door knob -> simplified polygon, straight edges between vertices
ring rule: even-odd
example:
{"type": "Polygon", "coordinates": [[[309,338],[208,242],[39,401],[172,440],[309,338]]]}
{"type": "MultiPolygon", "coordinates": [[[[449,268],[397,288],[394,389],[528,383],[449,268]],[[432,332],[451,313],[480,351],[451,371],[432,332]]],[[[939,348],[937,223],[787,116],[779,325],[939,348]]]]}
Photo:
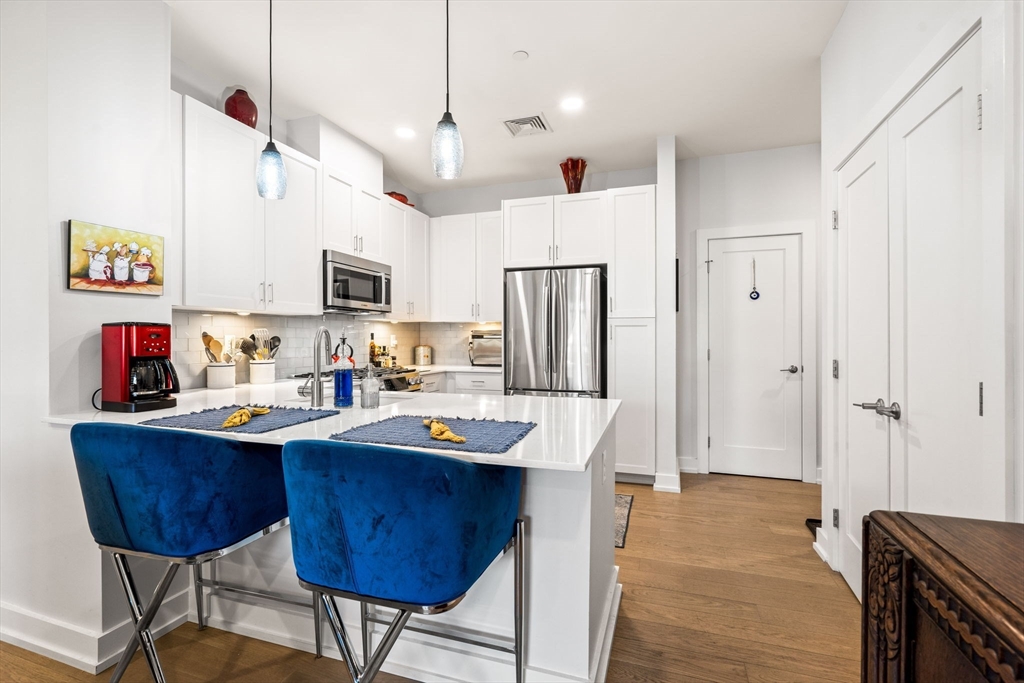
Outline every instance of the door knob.
{"type": "Polygon", "coordinates": [[[799,369],[796,365],[791,365],[787,368],[781,369],[781,372],[787,372],[793,374],[797,373],[799,369]]]}

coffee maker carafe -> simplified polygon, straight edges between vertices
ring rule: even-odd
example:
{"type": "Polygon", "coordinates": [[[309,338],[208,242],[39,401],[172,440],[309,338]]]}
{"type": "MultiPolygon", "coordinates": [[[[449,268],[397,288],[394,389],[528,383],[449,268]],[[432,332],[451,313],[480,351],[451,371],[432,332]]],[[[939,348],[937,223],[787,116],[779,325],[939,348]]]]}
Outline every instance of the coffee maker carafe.
{"type": "Polygon", "coordinates": [[[178,378],[170,357],[171,325],[151,323],[123,322],[102,324],[102,410],[121,412],[138,412],[176,407],[176,399],[169,395],[180,391],[178,378]]]}

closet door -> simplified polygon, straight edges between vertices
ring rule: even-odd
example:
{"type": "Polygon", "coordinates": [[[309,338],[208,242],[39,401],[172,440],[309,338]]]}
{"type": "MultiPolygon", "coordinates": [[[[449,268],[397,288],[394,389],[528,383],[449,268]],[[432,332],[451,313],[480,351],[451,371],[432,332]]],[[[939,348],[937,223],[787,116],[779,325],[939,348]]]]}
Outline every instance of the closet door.
{"type": "MultiPolygon", "coordinates": [[[[982,232],[981,189],[981,141],[978,101],[981,92],[981,34],[974,35],[891,117],[888,126],[889,183],[890,395],[903,409],[899,420],[890,419],[892,509],[925,513],[989,519],[1005,519],[1006,455],[1001,443],[986,443],[985,420],[999,420],[983,416],[980,391],[985,378],[986,306],[988,299],[984,286],[986,235],[982,232]]],[[[1004,409],[997,391],[985,395],[997,415],[1004,409]]]]}
{"type": "Polygon", "coordinates": [[[862,519],[872,510],[889,510],[889,444],[890,418],[853,404],[874,403],[879,397],[889,406],[889,352],[888,209],[887,137],[884,125],[838,172],[838,285],[839,325],[837,344],[840,378],[838,393],[837,506],[840,510],[838,565],[852,592],[861,597],[862,519]]]}

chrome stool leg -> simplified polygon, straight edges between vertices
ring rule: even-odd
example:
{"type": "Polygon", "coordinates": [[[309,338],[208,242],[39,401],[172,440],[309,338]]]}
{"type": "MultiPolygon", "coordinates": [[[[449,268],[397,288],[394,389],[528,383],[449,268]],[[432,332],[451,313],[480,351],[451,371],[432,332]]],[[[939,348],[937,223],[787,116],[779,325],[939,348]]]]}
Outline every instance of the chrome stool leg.
{"type": "Polygon", "coordinates": [[[524,683],[525,673],[524,648],[524,594],[525,590],[524,579],[525,572],[524,561],[525,557],[524,538],[524,523],[523,519],[517,519],[514,528],[514,622],[515,651],[516,683],[524,683]]]}
{"type": "Polygon", "coordinates": [[[202,583],[202,563],[197,563],[192,566],[192,575],[196,600],[197,614],[197,630],[204,630],[206,627],[205,611],[205,598],[202,583]]]}
{"type": "Polygon", "coordinates": [[[112,557],[124,590],[135,629],[123,653],[111,678],[111,683],[117,683],[121,679],[137,648],[141,645],[155,683],[167,683],[157,655],[154,641],[149,628],[170,587],[179,565],[171,562],[155,590],[149,605],[143,610],[126,557],[120,553],[113,553],[112,557]]]}
{"type": "Polygon", "coordinates": [[[368,615],[369,605],[364,602],[360,602],[360,610],[363,656],[363,666],[366,666],[370,656],[370,639],[368,615]]]}
{"type": "Polygon", "coordinates": [[[323,654],[322,633],[322,622],[320,598],[321,593],[314,591],[312,594],[312,601],[315,647],[315,658],[322,658],[323,654]]]}

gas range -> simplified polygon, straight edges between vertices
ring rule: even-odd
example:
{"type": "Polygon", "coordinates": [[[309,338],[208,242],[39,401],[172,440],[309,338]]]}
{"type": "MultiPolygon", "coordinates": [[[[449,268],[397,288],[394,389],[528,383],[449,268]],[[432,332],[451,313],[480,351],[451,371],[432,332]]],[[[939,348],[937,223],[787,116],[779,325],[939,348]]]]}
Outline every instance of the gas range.
{"type": "MultiPolygon", "coordinates": [[[[381,391],[403,392],[418,391],[422,388],[421,384],[422,380],[417,370],[409,368],[399,367],[384,368],[372,367],[373,375],[381,381],[381,391]]],[[[353,370],[353,379],[358,382],[367,376],[367,367],[358,367],[353,370]]],[[[321,381],[333,381],[333,370],[321,372],[321,381]]],[[[295,374],[294,378],[310,380],[314,376],[312,372],[295,374]]]]}

